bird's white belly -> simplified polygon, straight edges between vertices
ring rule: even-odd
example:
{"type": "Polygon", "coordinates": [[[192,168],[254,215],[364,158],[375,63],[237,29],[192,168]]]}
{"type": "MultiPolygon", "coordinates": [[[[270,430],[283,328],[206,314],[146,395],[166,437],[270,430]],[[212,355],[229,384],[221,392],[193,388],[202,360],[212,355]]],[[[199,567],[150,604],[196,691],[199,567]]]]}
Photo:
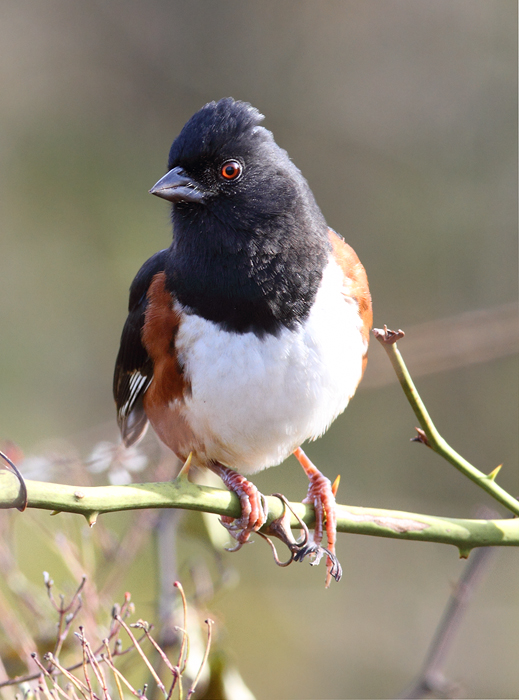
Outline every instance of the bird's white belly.
{"type": "Polygon", "coordinates": [[[357,303],[345,294],[343,273],[332,259],[324,272],[323,279],[310,315],[303,325],[292,331],[285,328],[276,336],[270,335],[260,338],[253,333],[240,334],[227,332],[214,323],[194,315],[184,315],[177,334],[175,345],[186,376],[190,380],[191,392],[186,398],[182,413],[198,443],[186,447],[194,450],[194,462],[201,464],[213,459],[247,474],[280,463],[298,446],[306,440],[318,437],[345,408],[354,393],[362,374],[362,359],[367,347],[360,333],[361,325],[357,303]]]}

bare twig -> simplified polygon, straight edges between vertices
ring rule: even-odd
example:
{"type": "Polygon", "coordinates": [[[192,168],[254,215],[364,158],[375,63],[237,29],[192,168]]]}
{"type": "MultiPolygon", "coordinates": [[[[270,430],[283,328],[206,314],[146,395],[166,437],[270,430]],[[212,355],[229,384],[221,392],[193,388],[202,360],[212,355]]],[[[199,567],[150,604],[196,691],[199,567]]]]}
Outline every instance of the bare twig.
{"type": "MultiPolygon", "coordinates": [[[[85,698],[87,697],[88,687],[67,670],[60,665],[58,660],[54,658],[52,654],[48,653],[43,657],[70,681],[85,698]]],[[[35,662],[39,668],[44,670],[46,676],[55,686],[57,685],[54,678],[50,672],[44,668],[35,655],[33,657],[35,662]]]]}
{"type": "MultiPolygon", "coordinates": [[[[103,642],[107,656],[101,655],[101,659],[104,660],[107,658],[111,665],[113,666],[113,659],[111,653],[108,639],[104,639],[103,642]]],[[[114,673],[114,678],[116,685],[119,697],[120,700],[124,700],[121,684],[118,676],[114,673]]]]}
{"type": "Polygon", "coordinates": [[[211,645],[212,629],[212,625],[215,623],[210,619],[206,619],[205,622],[207,625],[207,642],[205,651],[197,674],[188,692],[187,696],[187,700],[190,700],[195,691],[208,658],[211,645]]]}
{"type": "Polygon", "coordinates": [[[139,641],[133,634],[130,628],[118,614],[115,618],[119,623],[123,627],[130,638],[134,647],[140,656],[147,667],[152,676],[156,682],[159,689],[163,692],[166,697],[167,694],[164,685],[149,661],[146,656],[141,647],[139,641]]]}
{"type": "Polygon", "coordinates": [[[421,671],[417,679],[398,697],[403,700],[424,698],[433,693],[438,696],[447,698],[458,697],[459,685],[447,679],[443,671],[446,662],[446,658],[460,625],[470,599],[484,572],[488,568],[494,551],[487,548],[480,548],[474,552],[465,566],[464,570],[449,599],[428,651],[421,671]]]}
{"type": "MultiPolygon", "coordinates": [[[[106,643],[114,640],[113,656],[122,656],[127,654],[133,649],[132,645],[121,651],[118,636],[121,626],[118,621],[114,619],[116,614],[124,619],[130,615],[133,611],[133,606],[130,595],[126,592],[124,601],[122,606],[114,605],[114,611],[110,628],[109,635],[93,653],[95,659],[100,660],[106,643]]],[[[53,666],[61,673],[66,675],[80,667],[84,664],[83,660],[64,668],[53,655],[46,655],[45,658],[49,658],[53,666]]],[[[40,676],[40,671],[32,674],[28,674],[24,676],[0,682],[0,688],[11,686],[30,681],[35,680],[40,676]]],[[[41,664],[37,660],[36,653],[31,653],[30,656],[41,669],[41,664]]],[[[147,635],[143,635],[138,641],[141,642],[147,635]]]]}
{"type": "Polygon", "coordinates": [[[53,651],[53,655],[58,658],[65,640],[69,632],[73,622],[77,616],[82,606],[81,592],[88,578],[84,575],[79,585],[71,599],[70,603],[66,607],[64,604],[64,597],[60,594],[60,604],[58,605],[52,596],[51,589],[53,582],[48,575],[44,572],[46,586],[49,594],[49,598],[59,615],[57,640],[53,651]]]}
{"type": "Polygon", "coordinates": [[[146,700],[145,694],[135,689],[124,676],[115,666],[112,660],[106,656],[103,655],[103,660],[108,666],[116,678],[124,684],[132,694],[142,700],[146,700]]]}
{"type": "Polygon", "coordinates": [[[187,601],[183,587],[179,581],[175,581],[173,585],[177,588],[181,596],[183,609],[183,625],[180,630],[182,633],[182,639],[178,659],[177,666],[180,676],[185,668],[189,653],[189,638],[186,632],[187,622],[187,601]]]}
{"type": "MultiPolygon", "coordinates": [[[[95,674],[98,684],[101,686],[105,700],[111,700],[107,687],[106,681],[98,661],[96,657],[93,653],[90,645],[84,633],[84,628],[80,626],[79,631],[76,635],[80,641],[84,652],[84,659],[87,660],[95,674]]],[[[85,676],[86,674],[86,665],[85,667],[85,676]]]]}

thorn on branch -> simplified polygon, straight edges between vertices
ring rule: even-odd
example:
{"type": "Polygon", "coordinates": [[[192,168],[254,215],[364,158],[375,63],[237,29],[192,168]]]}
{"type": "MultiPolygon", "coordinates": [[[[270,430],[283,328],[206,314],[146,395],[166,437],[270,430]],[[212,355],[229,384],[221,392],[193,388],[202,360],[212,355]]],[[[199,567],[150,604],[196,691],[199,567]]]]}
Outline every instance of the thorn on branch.
{"type": "Polygon", "coordinates": [[[91,528],[96,524],[98,516],[99,516],[99,512],[93,511],[92,512],[88,512],[84,513],[84,515],[87,521],[89,527],[91,528]]]}
{"type": "Polygon", "coordinates": [[[503,465],[499,465],[491,472],[487,475],[487,478],[492,481],[496,481],[495,480],[501,469],[503,465]]]}
{"type": "Polygon", "coordinates": [[[410,439],[411,442],[417,442],[423,444],[428,447],[431,447],[427,436],[424,430],[420,429],[422,428],[415,428],[417,435],[410,439]]]}
{"type": "Polygon", "coordinates": [[[381,329],[374,328],[372,332],[376,338],[381,344],[386,345],[391,345],[402,339],[405,335],[404,331],[400,329],[397,331],[389,330],[385,324],[382,331],[381,329]]]}

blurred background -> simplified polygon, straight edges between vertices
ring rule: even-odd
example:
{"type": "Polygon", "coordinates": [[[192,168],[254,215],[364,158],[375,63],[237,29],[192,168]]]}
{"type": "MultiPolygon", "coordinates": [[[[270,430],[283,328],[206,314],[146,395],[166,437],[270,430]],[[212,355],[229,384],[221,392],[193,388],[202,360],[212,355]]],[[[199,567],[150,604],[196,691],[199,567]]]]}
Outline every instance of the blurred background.
{"type": "MultiPolygon", "coordinates": [[[[144,260],[170,243],[169,207],[147,191],[165,171],[168,148],[186,120],[207,101],[229,95],[253,103],[266,117],[265,124],[307,177],[328,222],[356,249],[369,274],[377,326],[402,327],[408,335],[399,345],[437,427],[454,448],[487,473],[503,462],[499,482],[513,494],[518,494],[517,49],[517,5],[511,0],[334,0],[180,1],[3,0],[0,9],[0,320],[0,438],[14,441],[24,453],[27,477],[46,479],[45,466],[72,452],[87,461],[99,440],[117,440],[111,388],[113,366],[125,317],[129,283],[144,260]]],[[[210,604],[226,649],[255,698],[387,698],[396,696],[418,671],[451,588],[464,567],[453,547],[342,535],[338,552],[345,572],[342,582],[324,591],[324,570],[304,566],[276,569],[262,541],[220,560],[235,573],[210,604]]],[[[493,505],[490,498],[423,446],[409,443],[416,421],[379,345],[372,344],[365,383],[346,412],[307,452],[331,479],[341,473],[340,503],[473,518],[479,504],[493,505]]],[[[447,671],[474,698],[513,698],[518,692],[519,552],[502,548],[477,591],[449,656],[447,671]]],[[[150,552],[129,568],[120,590],[131,590],[141,616],[154,619],[157,584],[150,575],[150,552]]],[[[55,564],[54,577],[67,575],[15,514],[12,520],[29,580],[55,564]]],[[[293,501],[306,494],[306,478],[292,457],[284,467],[262,473],[254,481],[265,494],[281,490],[293,501]]],[[[112,515],[114,533],[125,529],[123,516],[112,515]]],[[[144,446],[152,457],[159,451],[150,436],[144,446]]],[[[48,524],[48,513],[30,516],[48,524]]],[[[58,477],[70,483],[71,471],[58,477]]]]}

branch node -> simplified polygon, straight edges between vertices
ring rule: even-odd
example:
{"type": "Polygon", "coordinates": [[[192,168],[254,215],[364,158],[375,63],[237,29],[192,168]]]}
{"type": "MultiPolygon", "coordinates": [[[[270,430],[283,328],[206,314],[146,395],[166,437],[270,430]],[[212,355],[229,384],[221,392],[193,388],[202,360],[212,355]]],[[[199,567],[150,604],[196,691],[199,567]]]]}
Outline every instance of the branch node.
{"type": "Polygon", "coordinates": [[[378,341],[383,345],[391,345],[402,339],[405,335],[404,331],[400,329],[397,331],[389,330],[385,324],[383,330],[375,328],[372,330],[373,334],[378,341]]]}

